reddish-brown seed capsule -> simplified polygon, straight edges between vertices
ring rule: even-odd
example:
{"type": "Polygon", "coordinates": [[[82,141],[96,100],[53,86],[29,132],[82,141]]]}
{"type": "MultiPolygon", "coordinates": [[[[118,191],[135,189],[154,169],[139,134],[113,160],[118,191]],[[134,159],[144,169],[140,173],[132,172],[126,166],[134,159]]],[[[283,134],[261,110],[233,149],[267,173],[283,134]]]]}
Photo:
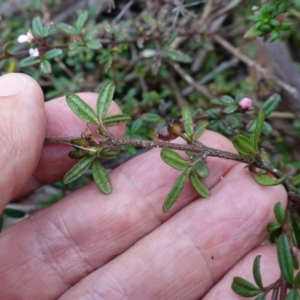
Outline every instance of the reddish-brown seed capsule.
{"type": "Polygon", "coordinates": [[[168,127],[163,127],[161,128],[157,131],[157,135],[158,139],[165,141],[170,141],[176,138],[178,136],[175,136],[171,134],[170,133],[168,129],[168,127]]]}

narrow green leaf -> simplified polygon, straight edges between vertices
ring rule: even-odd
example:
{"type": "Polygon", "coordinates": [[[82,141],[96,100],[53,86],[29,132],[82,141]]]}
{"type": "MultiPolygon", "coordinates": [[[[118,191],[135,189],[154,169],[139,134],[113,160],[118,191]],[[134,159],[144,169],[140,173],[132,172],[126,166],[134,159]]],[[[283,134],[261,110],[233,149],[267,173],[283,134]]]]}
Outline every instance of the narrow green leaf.
{"type": "Polygon", "coordinates": [[[277,252],[280,269],[282,274],[284,278],[288,283],[292,284],[294,279],[293,272],[293,261],[292,256],[290,252],[289,244],[287,236],[284,234],[282,234],[278,237],[277,242],[277,252]]]}
{"type": "Polygon", "coordinates": [[[103,124],[106,126],[111,126],[119,124],[119,122],[124,122],[130,120],[131,120],[131,116],[127,114],[121,114],[117,115],[112,115],[107,117],[103,119],[103,124]]]}
{"type": "Polygon", "coordinates": [[[62,49],[56,48],[57,49],[52,49],[46,52],[43,56],[43,58],[45,58],[47,60],[51,59],[58,56],[62,53],[62,49]]]}
{"type": "Polygon", "coordinates": [[[300,271],[298,271],[294,279],[294,284],[297,289],[300,289],[300,271]]]}
{"type": "Polygon", "coordinates": [[[72,167],[65,175],[63,179],[64,184],[67,184],[73,181],[78,178],[90,167],[92,163],[96,158],[98,156],[94,155],[91,155],[93,156],[87,156],[83,158],[72,167]]]}
{"type": "Polygon", "coordinates": [[[205,197],[205,198],[210,196],[210,192],[209,190],[204,183],[199,177],[196,173],[192,172],[189,174],[189,178],[192,185],[197,192],[200,196],[205,197]]]}
{"type": "Polygon", "coordinates": [[[192,62],[192,58],[188,55],[183,53],[180,51],[176,50],[172,50],[164,49],[163,52],[164,56],[174,61],[184,63],[190,63],[192,62]]]}
{"type": "Polygon", "coordinates": [[[233,280],[233,282],[231,286],[232,290],[239,295],[245,297],[252,297],[257,295],[261,293],[261,290],[249,282],[244,279],[240,277],[234,277],[233,280]]]}
{"type": "Polygon", "coordinates": [[[286,300],[299,300],[300,298],[297,290],[293,289],[291,289],[287,295],[285,299],[286,300]]]}
{"type": "Polygon", "coordinates": [[[275,179],[268,175],[260,174],[253,174],[253,176],[256,182],[261,185],[266,186],[273,186],[278,185],[282,183],[286,180],[286,176],[283,177],[279,179],[275,179]]]}
{"type": "Polygon", "coordinates": [[[88,17],[88,11],[85,10],[84,12],[80,13],[75,23],[75,26],[77,30],[81,30],[88,17]]]}
{"type": "Polygon", "coordinates": [[[68,34],[73,35],[75,35],[79,33],[77,29],[76,29],[70,25],[65,23],[59,23],[57,26],[58,28],[62,30],[68,34]]]}
{"type": "Polygon", "coordinates": [[[39,57],[27,57],[23,59],[20,62],[20,66],[22,67],[26,67],[39,63],[40,59],[39,57]]]}
{"type": "Polygon", "coordinates": [[[165,148],[161,150],[161,157],[164,162],[173,168],[177,169],[178,170],[183,171],[190,166],[189,162],[187,161],[183,158],[176,152],[172,150],[165,148]]]}
{"type": "Polygon", "coordinates": [[[182,110],[182,116],[184,120],[183,127],[184,125],[184,130],[188,137],[192,137],[193,133],[193,122],[190,110],[188,107],[184,107],[182,110]]]}
{"type": "Polygon", "coordinates": [[[86,41],[86,43],[85,43],[88,48],[94,50],[98,50],[102,48],[102,46],[100,40],[93,40],[95,39],[91,40],[93,39],[86,41]]]}
{"type": "Polygon", "coordinates": [[[236,104],[235,100],[230,96],[226,95],[222,96],[221,95],[220,101],[224,104],[229,104],[227,105],[232,104],[236,104]]]}
{"type": "Polygon", "coordinates": [[[255,300],[266,300],[266,295],[265,294],[261,294],[254,299],[255,300]]]}
{"type": "Polygon", "coordinates": [[[43,25],[40,17],[35,17],[32,21],[32,28],[34,35],[41,37],[44,37],[44,27],[43,25]]]}
{"type": "Polygon", "coordinates": [[[231,114],[236,111],[239,107],[239,105],[235,103],[230,105],[229,105],[222,111],[226,114],[231,114]]]}
{"type": "Polygon", "coordinates": [[[260,263],[261,255],[257,255],[259,256],[256,256],[253,264],[253,275],[255,282],[260,289],[263,290],[263,286],[262,281],[260,270],[260,263]]]}
{"type": "Polygon", "coordinates": [[[272,222],[268,223],[267,227],[267,231],[270,232],[274,231],[282,227],[281,226],[281,225],[276,222],[272,222]]]}
{"type": "Polygon", "coordinates": [[[109,81],[104,84],[99,93],[97,100],[97,114],[100,121],[103,119],[109,108],[113,99],[114,89],[115,91],[115,86],[113,82],[109,81]]]}
{"type": "Polygon", "coordinates": [[[109,194],[112,192],[112,188],[109,175],[105,169],[98,160],[95,160],[92,165],[92,172],[94,180],[97,185],[101,191],[105,194],[109,194]]]}
{"type": "Polygon", "coordinates": [[[206,129],[207,125],[208,127],[208,123],[207,121],[203,121],[199,123],[197,127],[193,136],[194,139],[196,139],[200,138],[206,129]]]}
{"type": "Polygon", "coordinates": [[[17,210],[18,209],[5,208],[3,214],[9,217],[14,218],[22,218],[27,214],[23,211],[17,210]]]}
{"type": "Polygon", "coordinates": [[[281,96],[278,94],[274,94],[265,101],[261,107],[265,109],[265,116],[268,117],[277,107],[281,99],[281,96]]]}
{"type": "Polygon", "coordinates": [[[234,147],[236,148],[238,152],[244,155],[251,155],[256,154],[256,152],[253,144],[251,140],[245,136],[239,135],[238,136],[234,138],[232,142],[234,147]]]}
{"type": "Polygon", "coordinates": [[[99,124],[99,121],[95,113],[91,107],[86,103],[78,96],[75,94],[67,94],[66,96],[66,100],[70,108],[79,118],[88,123],[95,124],[99,124]]]}
{"type": "Polygon", "coordinates": [[[196,172],[199,176],[204,178],[208,176],[209,175],[209,171],[204,160],[199,161],[197,164],[196,163],[195,170],[196,172]]]}
{"type": "Polygon", "coordinates": [[[274,214],[276,219],[280,225],[284,225],[283,224],[285,220],[285,210],[282,204],[282,203],[279,202],[275,204],[274,209],[274,214]]]}
{"type": "Polygon", "coordinates": [[[163,212],[166,213],[170,210],[170,209],[175,203],[178,199],[183,189],[185,181],[188,175],[189,171],[188,169],[181,174],[175,183],[167,196],[166,200],[164,201],[163,208],[163,212]]]}
{"type": "Polygon", "coordinates": [[[259,114],[257,118],[257,123],[254,131],[253,138],[253,142],[255,149],[255,151],[258,151],[258,142],[264,125],[265,115],[265,110],[262,108],[259,112],[259,114]]]}
{"type": "Polygon", "coordinates": [[[268,153],[262,148],[261,150],[260,148],[260,155],[262,159],[265,163],[270,164],[270,157],[268,153]]]}

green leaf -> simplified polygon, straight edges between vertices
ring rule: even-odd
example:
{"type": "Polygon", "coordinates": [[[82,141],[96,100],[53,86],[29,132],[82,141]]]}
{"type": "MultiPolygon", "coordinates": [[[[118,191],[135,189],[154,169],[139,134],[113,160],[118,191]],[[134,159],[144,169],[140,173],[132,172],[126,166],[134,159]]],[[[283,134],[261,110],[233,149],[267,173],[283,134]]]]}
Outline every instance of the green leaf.
{"type": "Polygon", "coordinates": [[[192,62],[192,58],[188,55],[181,52],[182,51],[174,50],[170,50],[164,49],[163,52],[164,56],[174,61],[184,63],[190,63],[192,62]]]}
{"type": "Polygon", "coordinates": [[[70,108],[79,118],[88,123],[95,124],[99,124],[99,121],[95,113],[91,107],[86,103],[78,96],[75,94],[67,94],[66,96],[66,100],[70,108]]]}
{"type": "Polygon", "coordinates": [[[191,138],[193,134],[193,122],[190,110],[188,107],[184,107],[182,110],[182,116],[184,120],[183,127],[184,125],[184,130],[187,135],[187,136],[191,138]]]}
{"type": "Polygon", "coordinates": [[[170,209],[175,203],[178,199],[183,189],[185,181],[187,177],[190,170],[188,169],[181,174],[175,183],[167,196],[166,200],[164,201],[163,208],[163,212],[166,213],[170,210],[170,209]]]}
{"type": "Polygon", "coordinates": [[[32,21],[32,28],[34,35],[41,37],[44,37],[45,32],[44,31],[44,27],[43,25],[40,17],[35,17],[32,21]]]}
{"type": "Polygon", "coordinates": [[[262,159],[265,163],[270,164],[271,160],[270,162],[270,157],[268,153],[262,148],[261,150],[260,148],[260,155],[262,159]]]}
{"type": "Polygon", "coordinates": [[[44,59],[43,58],[40,62],[40,69],[43,74],[50,74],[52,71],[52,67],[49,61],[44,59]]]}
{"type": "Polygon", "coordinates": [[[233,280],[233,282],[231,286],[232,290],[239,295],[245,297],[252,297],[257,295],[261,293],[261,290],[249,282],[244,279],[240,277],[234,277],[233,280]]]}
{"type": "Polygon", "coordinates": [[[97,155],[93,155],[91,156],[87,156],[83,158],[74,165],[65,175],[63,179],[63,183],[66,184],[67,184],[77,179],[78,178],[90,167],[93,162],[97,157],[97,155]]]}
{"type": "Polygon", "coordinates": [[[260,174],[253,174],[253,176],[256,182],[261,185],[266,186],[273,186],[278,185],[282,183],[286,180],[286,176],[283,177],[278,179],[275,179],[268,175],[260,174]]]}
{"type": "Polygon", "coordinates": [[[263,34],[262,32],[254,28],[250,28],[244,35],[243,38],[251,38],[255,37],[260,36],[263,34]]]}
{"type": "Polygon", "coordinates": [[[88,11],[85,10],[84,12],[80,13],[75,23],[75,26],[78,31],[82,31],[81,30],[88,17],[88,11]]]}
{"type": "Polygon", "coordinates": [[[261,294],[254,299],[255,300],[266,300],[266,295],[265,294],[261,294]]]}
{"type": "Polygon", "coordinates": [[[39,63],[40,59],[39,57],[27,57],[23,59],[20,62],[20,67],[26,67],[39,63]]]}
{"type": "Polygon", "coordinates": [[[244,155],[252,155],[256,154],[256,152],[253,144],[251,140],[245,136],[239,135],[238,136],[234,138],[232,142],[234,147],[236,148],[238,152],[244,155]]]}
{"type": "Polygon", "coordinates": [[[115,87],[114,83],[110,81],[109,81],[104,84],[99,93],[97,100],[97,114],[100,121],[103,119],[109,108],[113,99],[113,98],[115,87]]]}
{"type": "Polygon", "coordinates": [[[282,274],[284,278],[288,283],[292,284],[294,279],[293,272],[293,261],[292,256],[290,252],[289,244],[287,236],[284,234],[282,234],[278,237],[277,242],[277,252],[280,269],[282,274]]]}
{"type": "Polygon", "coordinates": [[[188,162],[177,153],[175,151],[165,148],[161,150],[161,157],[164,162],[173,168],[177,169],[178,170],[183,171],[190,166],[189,162],[188,162]]]}
{"type": "Polygon", "coordinates": [[[294,284],[297,289],[300,289],[300,271],[298,271],[294,279],[294,284]]]}
{"type": "Polygon", "coordinates": [[[221,95],[220,101],[224,104],[230,105],[231,104],[236,104],[235,100],[230,96],[226,95],[222,96],[221,95]]]}
{"type": "Polygon", "coordinates": [[[210,192],[206,185],[204,183],[199,177],[196,173],[192,172],[189,174],[189,178],[192,185],[199,195],[205,198],[209,197],[210,196],[210,192]]]}
{"type": "Polygon", "coordinates": [[[263,107],[259,112],[259,114],[257,118],[257,121],[253,136],[253,142],[255,149],[256,153],[258,150],[258,142],[263,128],[265,117],[265,111],[263,107]]]}
{"type": "Polygon", "coordinates": [[[261,107],[263,109],[265,109],[265,117],[268,117],[277,107],[281,99],[281,96],[278,94],[274,94],[265,101],[261,107]]]}
{"type": "Polygon", "coordinates": [[[287,295],[285,299],[286,300],[298,300],[300,299],[299,296],[298,291],[294,289],[291,289],[287,295]]]}
{"type": "Polygon", "coordinates": [[[68,34],[73,35],[75,35],[79,33],[77,29],[76,29],[72,26],[68,24],[64,23],[59,23],[57,26],[58,28],[62,30],[68,34]]]}
{"type": "Polygon", "coordinates": [[[17,210],[18,209],[5,208],[3,214],[11,218],[22,218],[27,214],[23,211],[17,210]]]}
{"type": "Polygon", "coordinates": [[[204,160],[202,160],[198,162],[195,166],[195,170],[197,174],[201,177],[205,177],[204,178],[208,176],[209,175],[209,171],[204,160]]]}
{"type": "Polygon", "coordinates": [[[116,115],[112,115],[105,118],[104,117],[103,124],[106,126],[113,126],[119,124],[119,122],[124,122],[130,120],[131,120],[131,116],[127,114],[120,114],[116,115]]]}
{"type": "Polygon", "coordinates": [[[112,188],[109,175],[105,169],[98,160],[95,160],[92,165],[92,172],[94,180],[97,185],[101,191],[105,194],[109,194],[112,192],[112,188]]]}
{"type": "Polygon", "coordinates": [[[267,227],[267,231],[270,232],[274,231],[282,227],[281,226],[281,225],[276,222],[272,222],[268,223],[267,227]]]}
{"type": "Polygon", "coordinates": [[[284,225],[283,224],[285,220],[285,210],[282,204],[282,203],[279,202],[275,204],[274,209],[274,214],[276,219],[280,225],[284,225]]]}
{"type": "Polygon", "coordinates": [[[62,54],[62,49],[55,48],[57,49],[52,49],[46,52],[43,56],[44,59],[48,60],[58,56],[61,54],[62,54]]]}
{"type": "Polygon", "coordinates": [[[88,48],[94,50],[98,50],[102,48],[102,44],[101,46],[100,40],[89,40],[85,43],[88,48]]]}
{"type": "Polygon", "coordinates": [[[259,256],[256,256],[253,265],[253,275],[255,282],[260,289],[262,290],[264,289],[263,287],[261,275],[260,270],[260,263],[261,255],[257,255],[259,256]]]}
{"type": "Polygon", "coordinates": [[[239,107],[239,105],[235,103],[230,105],[229,105],[222,111],[226,114],[230,114],[236,111],[239,107]]]}
{"type": "Polygon", "coordinates": [[[193,138],[196,139],[200,138],[206,129],[207,125],[208,127],[208,123],[207,121],[203,121],[199,123],[194,133],[193,138]]]}

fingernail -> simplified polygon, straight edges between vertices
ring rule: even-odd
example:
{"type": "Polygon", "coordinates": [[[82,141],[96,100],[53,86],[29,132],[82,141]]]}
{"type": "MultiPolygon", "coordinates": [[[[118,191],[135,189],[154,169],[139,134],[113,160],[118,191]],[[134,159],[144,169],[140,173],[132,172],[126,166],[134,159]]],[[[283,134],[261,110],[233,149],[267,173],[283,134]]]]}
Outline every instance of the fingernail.
{"type": "Polygon", "coordinates": [[[4,75],[0,77],[0,96],[11,96],[16,94],[22,91],[25,87],[27,83],[25,77],[15,73],[10,73],[4,75]]]}

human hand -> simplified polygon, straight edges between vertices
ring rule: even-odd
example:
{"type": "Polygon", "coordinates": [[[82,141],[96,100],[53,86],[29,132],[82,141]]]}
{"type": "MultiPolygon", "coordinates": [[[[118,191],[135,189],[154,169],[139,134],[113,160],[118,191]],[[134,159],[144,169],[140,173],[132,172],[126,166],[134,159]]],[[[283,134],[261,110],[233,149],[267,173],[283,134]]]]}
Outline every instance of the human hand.
{"type": "MultiPolygon", "coordinates": [[[[49,207],[40,211],[0,234],[0,299],[169,299],[243,299],[230,290],[233,276],[241,276],[251,281],[252,263],[255,256],[262,253],[262,271],[264,284],[271,283],[279,277],[276,254],[273,246],[259,246],[266,234],[266,224],[274,219],[272,209],[275,203],[287,199],[282,186],[263,187],[256,184],[244,166],[233,161],[211,158],[207,159],[210,175],[205,181],[211,191],[211,197],[201,200],[188,182],[181,196],[169,213],[162,213],[162,203],[180,173],[160,161],[160,149],[154,149],[127,162],[110,173],[113,189],[112,195],[103,195],[93,182],[49,207]]],[[[1,211],[8,202],[32,191],[44,184],[59,181],[74,162],[66,156],[71,147],[60,144],[43,145],[45,136],[79,136],[85,124],[74,115],[68,107],[63,97],[44,104],[43,95],[37,83],[27,75],[10,74],[0,78],[1,166],[0,188],[2,195],[0,205],[1,211]]],[[[208,146],[229,151],[235,151],[229,140],[208,130],[200,140],[208,146]]],[[[97,95],[93,93],[82,93],[81,97],[94,107],[97,95]]],[[[124,134],[124,124],[112,128],[113,135],[120,136],[124,134]]],[[[114,103],[107,114],[115,114],[121,111],[114,103]]]]}

